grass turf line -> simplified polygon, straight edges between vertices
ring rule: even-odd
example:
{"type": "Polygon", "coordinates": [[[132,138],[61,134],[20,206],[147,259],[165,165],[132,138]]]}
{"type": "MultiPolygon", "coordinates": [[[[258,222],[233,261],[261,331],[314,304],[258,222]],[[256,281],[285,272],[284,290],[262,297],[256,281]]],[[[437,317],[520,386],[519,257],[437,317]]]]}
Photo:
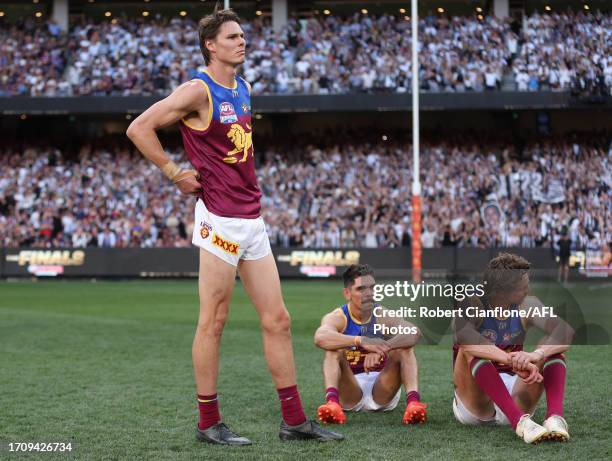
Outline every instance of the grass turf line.
{"type": "MultiPolygon", "coordinates": [[[[540,459],[610,459],[611,452],[608,435],[612,412],[608,386],[612,370],[609,346],[575,346],[568,355],[568,382],[565,408],[572,439],[568,444],[547,443],[528,447],[507,428],[460,426],[452,416],[451,350],[446,346],[423,346],[418,348],[421,395],[430,406],[427,425],[402,426],[403,403],[395,411],[382,414],[349,414],[347,424],[338,429],[348,437],[342,444],[282,443],[278,440],[279,405],[263,356],[260,333],[256,315],[239,283],[236,288],[223,340],[219,390],[221,410],[230,427],[255,441],[254,447],[228,448],[199,444],[193,438],[197,414],[191,364],[191,343],[197,316],[197,289],[195,281],[139,281],[131,282],[25,282],[0,284],[0,442],[14,441],[74,441],[74,450],[71,455],[43,454],[27,458],[70,459],[397,459],[523,459],[527,456],[540,459]]],[[[322,352],[313,346],[312,335],[323,314],[342,303],[341,285],[333,282],[283,282],[285,300],[292,315],[292,326],[300,392],[308,414],[313,417],[324,396],[321,368],[322,352]]],[[[588,302],[608,304],[609,290],[584,291],[588,302]]],[[[542,401],[534,418],[540,422],[545,414],[542,401]]],[[[0,459],[17,459],[5,451],[0,453],[0,459]]]]}

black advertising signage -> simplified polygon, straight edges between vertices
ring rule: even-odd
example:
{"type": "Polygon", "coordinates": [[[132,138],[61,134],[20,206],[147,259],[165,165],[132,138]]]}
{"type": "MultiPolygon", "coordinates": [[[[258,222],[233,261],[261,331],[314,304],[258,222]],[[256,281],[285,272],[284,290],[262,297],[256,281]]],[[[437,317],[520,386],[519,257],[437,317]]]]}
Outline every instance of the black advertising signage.
{"type": "MultiPolygon", "coordinates": [[[[198,248],[186,248],[67,248],[63,249],[11,248],[0,249],[2,260],[0,264],[0,277],[86,277],[149,278],[198,277],[198,248]]],[[[373,267],[379,277],[406,277],[410,275],[411,263],[410,248],[377,249],[367,248],[331,248],[315,249],[293,248],[274,248],[273,252],[281,278],[339,278],[346,267],[352,264],[368,264],[373,267]]],[[[487,262],[501,251],[509,251],[527,258],[532,264],[534,270],[551,270],[557,266],[550,249],[504,249],[439,248],[423,250],[424,275],[441,276],[457,273],[478,273],[483,270],[487,262]]]]}

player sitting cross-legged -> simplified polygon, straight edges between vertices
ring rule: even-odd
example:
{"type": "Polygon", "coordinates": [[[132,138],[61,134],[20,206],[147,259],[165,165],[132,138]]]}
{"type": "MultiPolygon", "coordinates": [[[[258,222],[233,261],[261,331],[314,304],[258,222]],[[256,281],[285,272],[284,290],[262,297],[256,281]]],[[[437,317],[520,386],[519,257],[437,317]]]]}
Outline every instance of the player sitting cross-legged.
{"type": "Polygon", "coordinates": [[[352,265],[343,273],[344,287],[343,293],[348,303],[324,316],[315,334],[315,344],[325,350],[323,369],[326,392],[326,403],[318,408],[318,419],[325,423],[345,424],[346,418],[344,411],[391,411],[398,405],[403,384],[407,395],[407,404],[403,419],[403,424],[422,423],[426,421],[426,404],[420,402],[418,387],[418,370],[414,347],[419,337],[417,328],[402,319],[383,315],[387,311],[373,303],[373,292],[375,281],[372,269],[366,265],[352,265]],[[391,337],[377,333],[381,326],[390,327],[402,327],[404,332],[391,337]]]}
{"type": "Polygon", "coordinates": [[[547,439],[564,441],[569,439],[568,427],[563,415],[563,404],[566,375],[566,360],[563,353],[567,351],[573,335],[573,330],[565,321],[541,310],[535,316],[536,308],[542,308],[542,303],[535,296],[529,296],[529,262],[517,255],[502,253],[490,261],[484,275],[484,296],[467,300],[464,304],[465,316],[455,321],[455,337],[453,370],[455,389],[453,411],[457,420],[464,424],[510,424],[518,436],[528,443],[535,443],[547,439]],[[531,327],[535,327],[545,332],[545,336],[533,352],[522,350],[527,330],[531,327]],[[539,425],[531,419],[538,401],[545,390],[548,410],[543,425],[539,425]],[[500,313],[502,309],[511,315],[500,313]]]}

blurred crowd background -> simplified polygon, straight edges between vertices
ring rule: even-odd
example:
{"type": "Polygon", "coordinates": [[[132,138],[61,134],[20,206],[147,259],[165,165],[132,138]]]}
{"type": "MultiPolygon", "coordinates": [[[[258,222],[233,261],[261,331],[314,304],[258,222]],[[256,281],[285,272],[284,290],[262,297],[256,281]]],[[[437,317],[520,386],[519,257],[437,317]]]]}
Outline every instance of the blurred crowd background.
{"type": "MultiPolygon", "coordinates": [[[[532,13],[522,24],[489,16],[428,16],[420,19],[420,84],[423,91],[437,92],[570,90],[580,94],[609,95],[612,90],[612,16],[605,12],[568,11],[548,14],[532,13]]],[[[84,18],[72,24],[67,34],[51,21],[43,23],[29,19],[13,24],[0,25],[0,96],[141,95],[166,94],[194,75],[203,64],[197,37],[197,23],[187,18],[164,19],[160,17],[97,22],[84,18]]],[[[269,20],[257,19],[243,24],[248,44],[247,60],[242,71],[256,94],[326,94],[364,92],[407,92],[411,86],[410,52],[411,48],[410,22],[400,15],[365,15],[357,13],[349,17],[327,16],[290,20],[280,33],[274,33],[269,20]]]]}
{"type": "MultiPolygon", "coordinates": [[[[576,249],[598,249],[612,240],[612,144],[608,135],[538,139],[524,145],[521,153],[511,144],[477,136],[441,137],[444,141],[424,140],[421,151],[423,214],[422,244],[426,248],[446,246],[471,247],[538,247],[554,245],[561,232],[568,232],[576,249]]],[[[0,246],[67,247],[175,247],[190,246],[195,198],[183,196],[154,166],[133,149],[124,137],[118,135],[82,145],[78,150],[69,154],[56,145],[25,144],[0,147],[0,246]]],[[[263,194],[262,209],[272,244],[280,246],[328,247],[397,247],[410,245],[411,165],[407,154],[411,148],[409,142],[360,140],[355,133],[343,132],[293,146],[268,144],[257,150],[257,173],[263,194]]],[[[163,143],[170,146],[168,152],[177,162],[185,162],[186,158],[179,144],[163,143]]]]}
{"type": "MultiPolygon", "coordinates": [[[[459,128],[439,136],[424,136],[421,146],[423,214],[423,247],[554,247],[561,233],[569,234],[574,249],[600,249],[612,240],[612,138],[609,131],[593,132],[558,130],[553,136],[548,126],[538,136],[523,140],[521,130],[488,130],[475,134],[459,128]]],[[[22,133],[0,145],[0,247],[177,247],[190,246],[194,198],[182,196],[127,140],[113,124],[129,123],[132,115],[123,113],[108,119],[84,120],[73,139],[51,141],[45,128],[39,140],[22,133]]],[[[299,142],[282,142],[278,138],[256,143],[257,173],[263,194],[262,207],[272,245],[284,247],[398,247],[411,245],[410,141],[402,134],[366,139],[361,132],[337,128],[343,117],[338,115],[331,133],[299,137],[299,142]]],[[[478,14],[462,16],[428,15],[419,20],[420,90],[429,92],[571,91],[574,95],[603,97],[612,95],[612,15],[597,10],[534,12],[519,21],[478,14]]],[[[66,33],[52,21],[29,19],[0,23],[0,96],[12,97],[165,95],[195,75],[203,65],[197,37],[197,23],[186,17],[116,17],[101,22],[81,15],[73,19],[66,33]]],[[[293,18],[277,33],[267,17],[243,22],[248,46],[247,60],[240,70],[257,95],[401,93],[411,90],[411,23],[404,14],[352,14],[344,16],[330,14],[303,19],[293,18]]],[[[163,144],[178,163],[187,160],[176,135],[163,144]]]]}

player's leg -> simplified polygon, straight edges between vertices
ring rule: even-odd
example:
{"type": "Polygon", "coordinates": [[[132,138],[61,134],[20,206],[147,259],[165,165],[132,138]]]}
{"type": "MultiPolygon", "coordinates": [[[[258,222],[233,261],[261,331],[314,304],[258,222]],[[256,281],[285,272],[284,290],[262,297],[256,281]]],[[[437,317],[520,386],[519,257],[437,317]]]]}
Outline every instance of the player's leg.
{"type": "Polygon", "coordinates": [[[325,351],[323,363],[323,372],[326,391],[326,403],[320,406],[317,411],[318,418],[321,422],[342,424],[347,420],[342,408],[353,408],[361,401],[363,393],[346,359],[342,350],[325,351]]]}
{"type": "Polygon", "coordinates": [[[341,349],[336,351],[325,351],[323,366],[324,381],[326,389],[337,389],[338,401],[346,408],[350,408],[356,405],[362,399],[362,391],[341,349]]]}
{"type": "Polygon", "coordinates": [[[546,418],[543,425],[549,432],[548,438],[560,441],[565,441],[569,440],[569,434],[568,425],[563,416],[564,412],[563,405],[566,380],[566,359],[564,354],[555,354],[538,363],[544,380],[542,386],[546,393],[547,409],[546,418]]]}
{"type": "Polygon", "coordinates": [[[257,260],[241,260],[239,264],[239,270],[241,281],[259,316],[263,337],[264,352],[273,381],[278,389],[296,385],[295,369],[290,328],[290,317],[283,301],[278,273],[272,254],[269,255],[257,260]]]}
{"type": "Polygon", "coordinates": [[[405,388],[407,397],[407,406],[404,414],[403,423],[408,424],[420,422],[424,422],[426,418],[426,405],[420,402],[420,395],[418,389],[418,364],[413,347],[392,350],[389,354],[385,366],[378,377],[373,387],[372,396],[374,402],[384,408],[397,399],[397,395],[402,384],[405,388]]]}
{"type": "Polygon", "coordinates": [[[569,440],[568,424],[563,417],[563,404],[566,376],[566,370],[565,357],[561,354],[556,354],[537,363],[544,378],[542,383],[527,384],[519,379],[514,386],[512,392],[513,399],[522,410],[526,413],[533,414],[543,392],[546,391],[547,411],[543,426],[549,431],[548,439],[563,441],[569,440]]]}
{"type": "Polygon", "coordinates": [[[536,443],[546,437],[548,432],[545,428],[535,423],[517,406],[492,362],[474,357],[460,346],[455,363],[454,370],[455,393],[454,410],[456,418],[466,424],[490,423],[494,421],[495,413],[493,402],[500,408],[517,434],[527,443],[536,443]]]}
{"type": "Polygon", "coordinates": [[[219,362],[219,352],[221,337],[228,311],[237,268],[206,251],[200,248],[200,265],[198,285],[200,300],[200,309],[197,327],[192,347],[192,354],[200,414],[200,418],[196,435],[199,440],[213,443],[229,445],[247,445],[252,442],[230,431],[221,421],[217,393],[217,382],[219,362]]]}
{"type": "Polygon", "coordinates": [[[512,390],[512,398],[520,409],[525,413],[533,414],[543,392],[544,388],[543,383],[539,383],[527,384],[520,379],[517,379],[512,390]]]}
{"type": "Polygon", "coordinates": [[[494,421],[495,411],[494,405],[491,399],[476,382],[472,374],[470,367],[470,363],[473,357],[465,352],[464,348],[459,348],[453,370],[453,377],[455,388],[455,395],[458,399],[462,407],[465,407],[469,413],[482,422],[494,421]]]}
{"type": "Polygon", "coordinates": [[[315,438],[322,441],[343,439],[341,435],[323,429],[306,419],[297,388],[290,328],[290,317],[282,299],[280,281],[273,255],[270,253],[262,258],[253,260],[240,260],[239,269],[241,280],[260,318],[265,356],[280,399],[283,422],[280,435],[283,440],[289,440],[315,438]]]}
{"type": "Polygon", "coordinates": [[[192,349],[193,361],[198,394],[212,394],[216,392],[219,360],[219,349],[223,330],[229,309],[229,305],[236,277],[236,267],[222,260],[216,256],[200,248],[200,265],[198,285],[200,301],[200,312],[192,349]]]}

